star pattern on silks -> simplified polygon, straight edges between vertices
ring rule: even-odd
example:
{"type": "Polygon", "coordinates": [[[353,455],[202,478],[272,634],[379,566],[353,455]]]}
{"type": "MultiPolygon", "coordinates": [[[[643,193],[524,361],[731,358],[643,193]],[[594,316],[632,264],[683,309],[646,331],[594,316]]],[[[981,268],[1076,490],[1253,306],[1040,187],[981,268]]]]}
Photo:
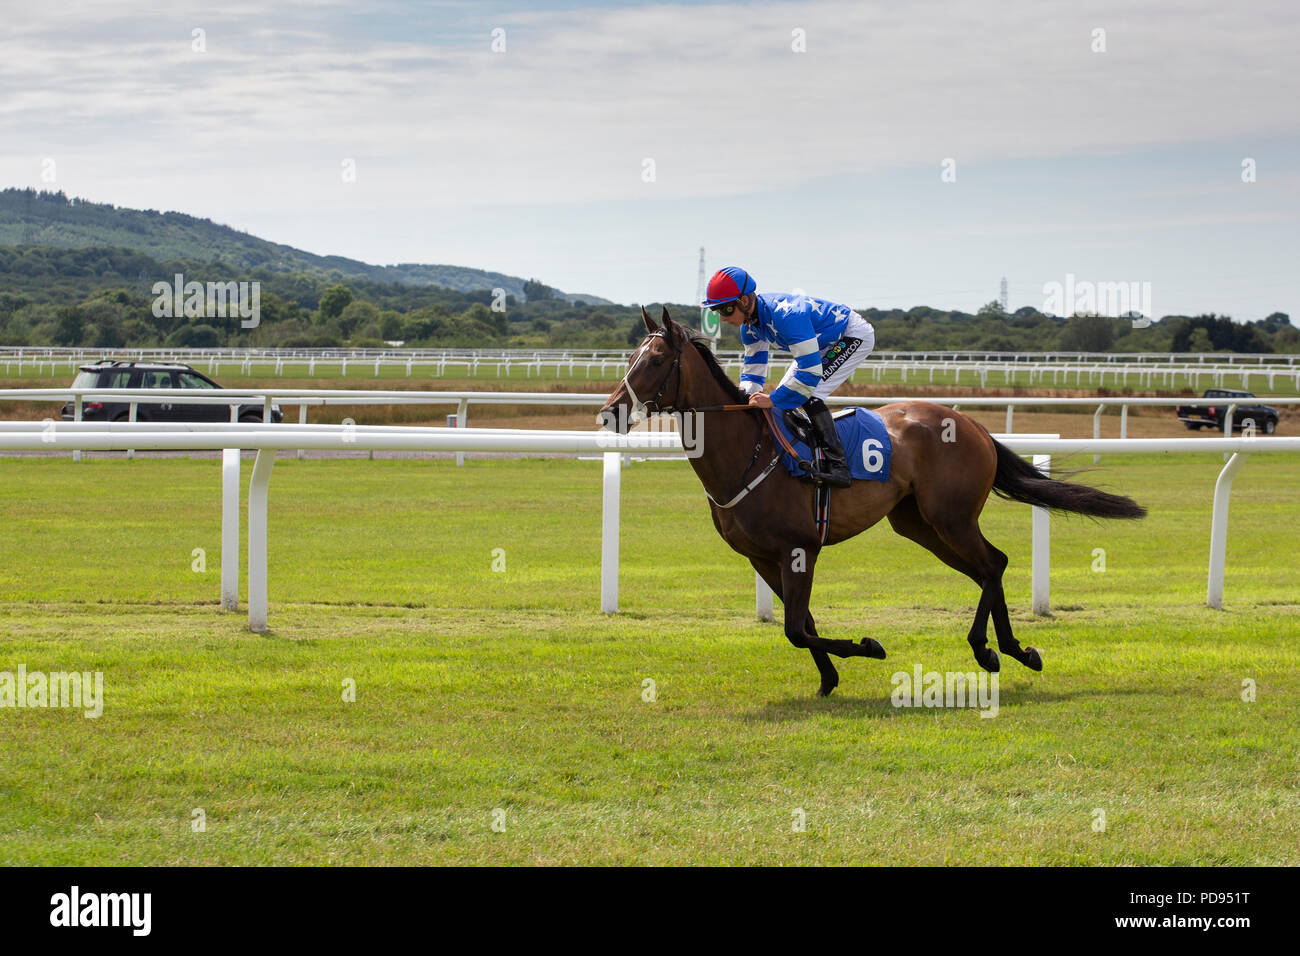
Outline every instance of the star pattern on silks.
{"type": "Polygon", "coordinates": [[[791,311],[794,306],[792,301],[788,299],[781,299],[775,304],[774,311],[781,313],[787,313],[791,311]]]}
{"type": "Polygon", "coordinates": [[[842,307],[833,311],[834,317],[839,320],[847,317],[849,309],[842,307]]]}

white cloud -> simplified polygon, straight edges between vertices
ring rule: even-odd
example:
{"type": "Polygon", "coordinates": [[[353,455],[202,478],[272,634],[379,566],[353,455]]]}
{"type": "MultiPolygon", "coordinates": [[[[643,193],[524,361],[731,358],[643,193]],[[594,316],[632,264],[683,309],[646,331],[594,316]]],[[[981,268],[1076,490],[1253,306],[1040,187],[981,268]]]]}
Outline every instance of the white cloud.
{"type": "Polygon", "coordinates": [[[741,259],[774,278],[864,300],[890,285],[919,300],[938,287],[961,297],[1015,268],[1083,272],[1071,257],[1086,243],[1098,275],[1128,266],[1133,235],[1163,227],[1172,237],[1159,246],[1188,289],[1201,280],[1255,306],[1233,277],[1185,265],[1188,247],[1212,263],[1245,241],[1268,261],[1265,278],[1282,272],[1278,220],[1296,215],[1294,162],[1260,154],[1260,184],[1242,188],[1235,168],[1262,143],[1295,142],[1298,83],[1290,64],[1298,16],[1293,0],[1236,3],[1010,0],[996,4],[847,2],[625,6],[552,11],[478,4],[348,4],[239,0],[221,7],[175,0],[163,16],[138,6],[75,0],[58,5],[13,4],[0,37],[0,183],[38,186],[42,158],[58,160],[58,188],[104,202],[191,212],[303,247],[379,261],[453,261],[544,277],[565,287],[647,300],[693,288],[696,246],[741,259]],[[1224,180],[1146,174],[1131,189],[1078,170],[1078,159],[1157,153],[1221,154],[1224,180]],[[916,204],[882,202],[879,184],[904,181],[903,171],[937,185],[916,204]],[[961,193],[939,192],[939,163],[955,157],[961,193]],[[346,156],[357,160],[357,182],[343,184],[339,166],[346,156]],[[508,52],[490,52],[492,28],[506,28],[508,52]],[[1107,30],[1107,53],[1091,53],[1092,29],[1107,30]],[[806,30],[807,53],[790,52],[791,30],[806,30]],[[206,29],[207,53],[192,53],[190,31],[206,29]],[[1017,196],[1013,170],[1038,174],[1017,196]],[[656,160],[656,183],[640,179],[645,157],[656,160]],[[1074,179],[1044,182],[1042,172],[1068,168],[1074,179]],[[1156,202],[1162,194],[1187,200],[1175,210],[1156,202]],[[981,195],[979,174],[1003,172],[981,195]]]}
{"type": "Polygon", "coordinates": [[[57,154],[89,158],[108,180],[170,179],[170,194],[194,184],[237,191],[274,176],[286,201],[318,202],[336,188],[338,158],[355,155],[380,204],[425,205],[693,197],[763,191],[829,175],[869,173],[880,166],[933,165],[950,156],[962,163],[1117,150],[1206,139],[1252,137],[1290,129],[1297,85],[1288,66],[1294,19],[1287,4],[1151,5],[1002,2],[991,17],[958,0],[932,4],[834,3],[642,7],[492,15],[475,4],[442,36],[423,29],[397,41],[332,28],[328,10],[310,30],[275,4],[243,3],[220,10],[181,3],[164,25],[151,20],[142,40],[138,20],[96,4],[74,4],[73,23],[27,6],[0,42],[0,136],[7,159],[57,154]],[[208,53],[190,52],[190,23],[206,25],[208,53]],[[490,30],[507,29],[508,53],[490,53],[490,30]],[[797,26],[807,31],[807,54],[790,52],[790,33],[797,26]],[[1090,52],[1092,27],[1106,28],[1108,53],[1090,52]],[[656,159],[657,182],[641,182],[641,160],[656,159]]]}

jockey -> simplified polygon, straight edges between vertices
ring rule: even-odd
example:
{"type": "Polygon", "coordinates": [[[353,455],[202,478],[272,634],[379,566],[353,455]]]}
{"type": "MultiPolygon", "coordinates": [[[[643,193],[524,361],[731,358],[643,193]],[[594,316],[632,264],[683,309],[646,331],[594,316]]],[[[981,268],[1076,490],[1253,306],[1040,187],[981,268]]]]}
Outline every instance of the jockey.
{"type": "Polygon", "coordinates": [[[824,399],[849,377],[874,346],[874,329],[864,318],[846,306],[800,294],[756,293],[756,281],[739,267],[727,267],[716,272],[708,284],[704,307],[712,308],[726,323],[740,328],[745,358],[739,387],[749,395],[749,405],[783,409],[804,408],[825,454],[818,478],[837,487],[849,487],[851,477],[844,450],[824,399]],[[771,396],[763,394],[771,346],[787,349],[795,359],[771,396]]]}

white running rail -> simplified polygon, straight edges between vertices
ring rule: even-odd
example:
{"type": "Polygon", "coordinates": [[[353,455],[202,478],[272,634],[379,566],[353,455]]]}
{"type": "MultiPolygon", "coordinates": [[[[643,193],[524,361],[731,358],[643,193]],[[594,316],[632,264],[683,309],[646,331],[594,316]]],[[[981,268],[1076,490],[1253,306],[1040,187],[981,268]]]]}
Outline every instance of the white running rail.
{"type": "MultiPolygon", "coordinates": [[[[295,449],[445,451],[464,451],[603,455],[601,578],[601,610],[617,613],[621,458],[626,454],[680,456],[684,450],[676,432],[642,432],[620,437],[611,433],[376,426],[150,423],[50,422],[0,422],[0,451],[100,450],[221,450],[223,482],[222,607],[233,608],[238,591],[237,572],[239,449],[257,450],[250,482],[248,523],[249,626],[254,632],[268,629],[267,515],[269,506],[269,484],[276,451],[295,449]]],[[[1019,454],[1032,456],[1035,466],[1044,467],[1055,453],[1231,453],[1231,458],[1221,472],[1214,492],[1207,597],[1208,606],[1222,609],[1229,497],[1232,481],[1249,454],[1300,452],[1300,438],[1132,439],[1064,439],[1050,436],[998,435],[999,440],[1019,454]]],[[[1046,518],[1034,518],[1033,603],[1034,613],[1047,613],[1050,606],[1048,583],[1050,552],[1046,518]]],[[[765,604],[760,590],[756,602],[761,615],[765,604]]]]}

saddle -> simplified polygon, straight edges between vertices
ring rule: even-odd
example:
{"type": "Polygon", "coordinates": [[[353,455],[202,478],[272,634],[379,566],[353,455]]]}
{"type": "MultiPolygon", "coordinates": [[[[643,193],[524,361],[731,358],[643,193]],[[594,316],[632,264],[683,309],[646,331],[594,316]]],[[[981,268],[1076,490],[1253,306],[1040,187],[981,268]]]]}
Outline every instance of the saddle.
{"type": "MultiPolygon", "coordinates": [[[[874,410],[858,407],[835,413],[833,419],[853,480],[889,481],[893,442],[881,417],[874,410]]],[[[806,467],[817,453],[817,431],[801,409],[785,411],[781,416],[769,415],[769,423],[783,452],[783,462],[792,476],[813,480],[806,467]]]]}
{"type": "MultiPolygon", "coordinates": [[[[822,543],[826,541],[829,524],[829,486],[817,479],[819,457],[822,453],[816,430],[802,408],[796,408],[776,414],[776,409],[765,410],[769,424],[779,447],[783,450],[782,459],[790,475],[815,484],[814,517],[822,543]]],[[[889,477],[892,443],[883,421],[875,411],[858,407],[835,414],[833,420],[845,451],[851,474],[855,480],[887,481],[889,477]]]]}

